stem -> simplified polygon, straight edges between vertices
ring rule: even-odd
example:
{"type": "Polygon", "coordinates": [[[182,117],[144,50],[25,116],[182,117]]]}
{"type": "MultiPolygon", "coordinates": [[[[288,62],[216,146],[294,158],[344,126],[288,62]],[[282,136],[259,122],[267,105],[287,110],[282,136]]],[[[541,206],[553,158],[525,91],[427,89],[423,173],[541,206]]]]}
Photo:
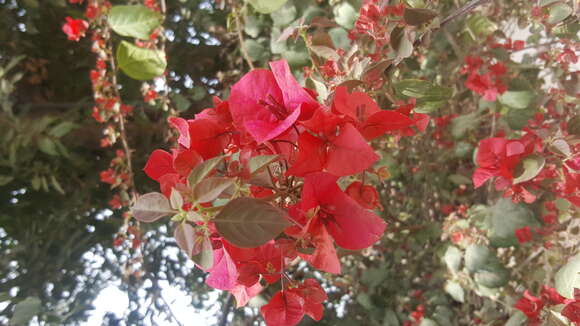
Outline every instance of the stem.
{"type": "Polygon", "coordinates": [[[162,300],[164,304],[168,309],[171,317],[176,323],[177,325],[182,326],[183,326],[183,324],[179,322],[179,321],[174,314],[171,308],[171,307],[164,298],[160,291],[158,292],[159,296],[162,300]]]}
{"type": "Polygon", "coordinates": [[[462,7],[456,10],[448,16],[446,17],[441,21],[440,28],[444,26],[453,20],[472,11],[478,7],[486,3],[491,2],[491,0],[472,0],[472,1],[468,3],[462,7]]]}
{"type": "Polygon", "coordinates": [[[251,71],[255,68],[250,57],[246,50],[244,38],[242,32],[242,26],[240,18],[239,11],[236,9],[234,12],[235,21],[236,23],[236,27],[238,38],[240,45],[240,49],[243,57],[247,63],[251,71]]]}

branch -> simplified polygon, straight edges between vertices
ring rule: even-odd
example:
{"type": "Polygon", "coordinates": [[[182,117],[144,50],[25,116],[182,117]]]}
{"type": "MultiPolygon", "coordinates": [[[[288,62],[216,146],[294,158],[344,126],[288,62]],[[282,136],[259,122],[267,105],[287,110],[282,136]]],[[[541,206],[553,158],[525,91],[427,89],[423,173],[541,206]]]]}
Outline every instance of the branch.
{"type": "Polygon", "coordinates": [[[234,13],[236,25],[237,34],[240,46],[240,48],[242,55],[247,63],[251,71],[254,69],[253,63],[246,50],[244,38],[242,32],[242,26],[240,18],[240,14],[238,10],[237,9],[234,13]]]}
{"type": "Polygon", "coordinates": [[[486,3],[491,2],[491,0],[472,0],[472,1],[468,3],[462,7],[456,10],[448,16],[443,19],[440,24],[440,28],[444,26],[453,20],[459,17],[472,11],[481,5],[485,4],[486,3]]]}
{"type": "Polygon", "coordinates": [[[230,294],[228,297],[224,307],[223,307],[222,311],[222,315],[219,321],[218,326],[227,326],[228,316],[233,305],[233,296],[230,294]]]}

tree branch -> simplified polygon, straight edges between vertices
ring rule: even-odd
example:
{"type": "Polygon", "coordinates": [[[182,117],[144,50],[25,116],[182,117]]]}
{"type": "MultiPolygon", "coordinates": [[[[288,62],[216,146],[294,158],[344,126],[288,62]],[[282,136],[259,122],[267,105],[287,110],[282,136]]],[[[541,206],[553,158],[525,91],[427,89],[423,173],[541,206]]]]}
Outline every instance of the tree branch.
{"type": "Polygon", "coordinates": [[[453,20],[472,11],[478,7],[489,2],[491,2],[491,0],[472,0],[472,1],[468,3],[462,7],[456,10],[448,16],[443,19],[440,24],[440,28],[444,26],[453,20]]]}
{"type": "Polygon", "coordinates": [[[233,305],[234,297],[230,294],[228,297],[226,302],[225,305],[222,310],[222,314],[218,324],[218,326],[226,326],[228,321],[228,316],[233,305]]]}

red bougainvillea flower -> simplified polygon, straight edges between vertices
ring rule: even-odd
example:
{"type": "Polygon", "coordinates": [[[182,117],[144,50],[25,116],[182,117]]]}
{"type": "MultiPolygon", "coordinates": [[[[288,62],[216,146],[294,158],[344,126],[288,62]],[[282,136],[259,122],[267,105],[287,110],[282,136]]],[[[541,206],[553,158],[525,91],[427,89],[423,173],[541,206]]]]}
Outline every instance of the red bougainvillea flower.
{"type": "Polygon", "coordinates": [[[527,316],[530,321],[539,321],[539,316],[544,306],[544,303],[541,298],[536,297],[530,294],[530,291],[526,290],[523,296],[513,307],[523,312],[527,316]]]}
{"type": "Polygon", "coordinates": [[[530,226],[526,226],[515,230],[515,235],[519,243],[522,244],[531,241],[533,236],[531,230],[530,226]]]}
{"type": "Polygon", "coordinates": [[[359,204],[363,207],[369,209],[375,209],[380,207],[379,199],[378,193],[374,186],[366,185],[359,181],[355,181],[350,184],[345,191],[345,192],[359,204]]]}
{"type": "MultiPolygon", "coordinates": [[[[290,175],[303,176],[313,172],[318,172],[325,170],[337,176],[345,176],[360,173],[368,168],[380,158],[352,124],[348,123],[341,126],[338,130],[331,133],[320,133],[318,137],[308,132],[302,132],[298,140],[299,155],[295,162],[287,172],[290,175]]],[[[315,115],[315,119],[319,115],[315,115]]]]}
{"type": "Polygon", "coordinates": [[[74,19],[71,17],[65,17],[66,23],[62,27],[63,32],[67,35],[68,39],[74,41],[79,41],[81,37],[84,37],[89,25],[85,20],[79,19],[74,19]]]}
{"type": "Polygon", "coordinates": [[[484,100],[494,102],[497,98],[497,96],[503,94],[508,88],[502,83],[500,79],[496,78],[495,81],[492,81],[492,73],[487,73],[482,75],[474,71],[468,77],[465,83],[465,86],[483,97],[484,100]]]}
{"type": "Polygon", "coordinates": [[[381,136],[387,132],[407,128],[415,123],[409,117],[396,111],[390,110],[381,110],[373,99],[365,93],[361,92],[354,92],[349,94],[346,87],[342,86],[336,88],[333,104],[333,110],[346,116],[350,122],[354,124],[366,140],[371,140],[381,136]]]}
{"type": "Polygon", "coordinates": [[[313,173],[306,176],[301,196],[302,201],[290,209],[289,213],[297,222],[305,227],[290,227],[286,232],[302,241],[306,245],[311,245],[315,247],[315,252],[306,259],[319,269],[334,273],[340,272],[340,266],[330,237],[342,248],[353,250],[359,250],[370,246],[380,239],[386,227],[386,223],[374,213],[362,207],[339,188],[336,182],[339,177],[326,173],[313,173]]]}
{"type": "Polygon", "coordinates": [[[576,326],[580,325],[580,301],[575,301],[565,306],[561,312],[561,314],[572,322],[574,322],[576,326]]]}
{"type": "Polygon", "coordinates": [[[562,304],[566,302],[566,298],[565,298],[558,293],[554,288],[544,285],[543,285],[541,289],[541,297],[543,301],[549,305],[555,305],[562,304]]]}
{"type": "Polygon", "coordinates": [[[268,304],[264,305],[261,309],[261,313],[268,326],[292,326],[298,324],[306,314],[318,322],[323,317],[323,307],[322,303],[327,299],[327,295],[315,279],[307,279],[299,286],[282,291],[277,292],[272,298],[268,304]]]}
{"type": "Polygon", "coordinates": [[[172,117],[168,119],[170,125],[179,131],[180,135],[177,142],[186,149],[194,150],[205,159],[208,159],[220,155],[230,141],[230,137],[227,129],[228,125],[221,125],[211,120],[201,119],[186,120],[181,118],[172,117]]]}
{"type": "Polygon", "coordinates": [[[293,76],[287,63],[284,59],[270,63],[271,71],[263,69],[256,69],[248,73],[232,87],[229,102],[230,109],[234,123],[241,129],[247,131],[257,143],[262,143],[278,136],[288,129],[299,119],[306,119],[310,117],[314,109],[319,105],[309,92],[300,86],[293,76]]]}
{"type": "Polygon", "coordinates": [[[531,137],[525,136],[518,140],[509,140],[499,137],[485,139],[480,142],[477,154],[476,161],[479,167],[475,171],[473,175],[474,188],[480,187],[484,182],[493,177],[500,177],[510,185],[513,178],[514,169],[521,159],[533,152],[535,144],[531,137]]]}

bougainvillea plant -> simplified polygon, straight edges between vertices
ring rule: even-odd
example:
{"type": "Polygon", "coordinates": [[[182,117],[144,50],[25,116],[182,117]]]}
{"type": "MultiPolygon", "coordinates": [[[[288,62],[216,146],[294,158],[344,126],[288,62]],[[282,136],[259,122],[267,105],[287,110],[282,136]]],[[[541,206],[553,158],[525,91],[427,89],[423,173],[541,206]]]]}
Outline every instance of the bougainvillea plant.
{"type": "MultiPolygon", "coordinates": [[[[100,174],[102,181],[120,190],[109,203],[114,210],[126,207],[124,228],[114,238],[118,246],[131,237],[133,250],[140,246],[139,223],[152,223],[168,218],[178,245],[206,275],[205,284],[235,296],[236,307],[242,307],[268,287],[274,290],[259,311],[268,326],[296,326],[306,316],[321,321],[328,294],[321,277],[303,279],[292,274],[303,265],[331,275],[342,274],[341,256],[348,251],[411,252],[407,238],[430,227],[407,224],[399,202],[413,201],[399,192],[405,185],[387,180],[403,165],[414,178],[421,179],[427,171],[438,175],[438,163],[458,167],[443,177],[457,187],[433,195],[424,191],[424,201],[416,205],[419,217],[429,218],[443,244],[438,249],[447,267],[444,291],[457,302],[465,303],[467,291],[496,302],[501,287],[511,296],[542,284],[541,298],[527,290],[518,301],[502,305],[522,312],[532,326],[551,318],[580,324],[577,272],[578,268],[577,238],[569,231],[578,226],[576,212],[580,204],[580,126],[577,78],[571,66],[578,62],[575,36],[561,38],[556,49],[540,53],[530,62],[562,78],[561,85],[532,85],[526,78],[531,68],[516,64],[514,56],[528,49],[525,41],[507,36],[492,20],[475,11],[492,1],[471,0],[443,18],[436,9],[438,2],[364,0],[357,12],[347,0],[333,5],[336,24],[321,16],[282,23],[284,14],[296,15],[296,7],[288,1],[216,1],[231,10],[228,28],[234,28],[240,47],[240,62],[251,68],[227,89],[228,97],[213,99],[213,107],[198,111],[191,120],[178,117],[168,96],[164,33],[161,24],[165,14],[165,1],[113,6],[106,0],[87,0],[85,20],[68,17],[62,28],[69,40],[78,41],[89,32],[97,59],[90,76],[95,96],[94,119],[106,125],[101,147],[113,147],[119,139],[121,147],[107,169],[100,174]],[[154,149],[142,171],[159,185],[159,191],[137,195],[125,125],[134,108],[123,103],[117,76],[119,70],[129,77],[144,82],[141,91],[145,104],[161,104],[176,140],[170,150],[154,149]],[[541,283],[520,278],[509,285],[510,266],[514,275],[521,275],[514,260],[521,259],[525,265],[554,246],[569,259],[541,283]],[[437,75],[427,71],[439,59],[424,50],[432,36],[442,33],[459,64],[437,75]],[[283,57],[267,60],[255,54],[260,43],[257,18],[267,14],[273,21],[271,51],[283,57]],[[454,19],[467,15],[464,32],[457,33],[476,54],[464,52],[446,27],[454,19]],[[275,47],[292,41],[303,45],[308,60],[299,70],[296,58],[275,47]],[[390,241],[402,241],[386,249],[381,241],[388,232],[390,241]],[[404,157],[405,163],[395,168],[394,157],[404,157]],[[444,153],[427,158],[420,151],[444,153]],[[485,191],[491,201],[475,200],[485,191]],[[556,289],[547,287],[553,275],[556,289]],[[533,88],[545,87],[541,97],[533,88]],[[269,68],[253,68],[257,61],[269,68]]],[[[578,21],[567,1],[538,1],[537,6],[523,6],[534,20],[534,28],[568,35],[578,21]]],[[[405,312],[404,325],[421,325],[438,313],[432,301],[425,300],[422,290],[416,289],[400,310],[405,312]]],[[[379,290],[361,286],[357,301],[370,311],[379,290]]],[[[436,272],[426,271],[423,275],[429,281],[436,272]]],[[[399,259],[404,266],[414,257],[399,259]]],[[[483,322],[479,317],[470,320],[474,325],[483,322]]],[[[71,4],[82,5],[84,1],[70,0],[71,4]]]]}
{"type": "Polygon", "coordinates": [[[326,294],[315,280],[295,281],[286,272],[287,267],[303,259],[319,270],[330,273],[340,273],[341,269],[335,246],[351,250],[360,250],[371,246],[379,240],[385,231],[386,223],[371,210],[377,208],[378,193],[363,183],[365,173],[375,173],[371,167],[379,158],[367,141],[410,127],[415,122],[406,115],[395,111],[384,111],[367,95],[361,92],[349,93],[345,87],[337,88],[336,95],[328,105],[316,101],[316,92],[299,86],[285,60],[270,62],[271,70],[254,69],[233,86],[228,101],[215,100],[215,107],[204,110],[193,119],[171,118],[169,123],[179,131],[178,146],[170,151],[155,150],[143,170],[149,177],[159,182],[161,193],[150,193],[139,197],[131,212],[141,222],[152,222],[166,215],[173,215],[172,220],[175,224],[175,237],[180,247],[203,269],[209,273],[206,283],[215,288],[228,291],[236,297],[238,308],[261,291],[261,278],[269,284],[280,283],[280,290],[261,311],[268,325],[296,325],[305,314],[320,321],[326,294]],[[338,181],[341,176],[348,183],[346,191],[340,188],[338,181]]]}

